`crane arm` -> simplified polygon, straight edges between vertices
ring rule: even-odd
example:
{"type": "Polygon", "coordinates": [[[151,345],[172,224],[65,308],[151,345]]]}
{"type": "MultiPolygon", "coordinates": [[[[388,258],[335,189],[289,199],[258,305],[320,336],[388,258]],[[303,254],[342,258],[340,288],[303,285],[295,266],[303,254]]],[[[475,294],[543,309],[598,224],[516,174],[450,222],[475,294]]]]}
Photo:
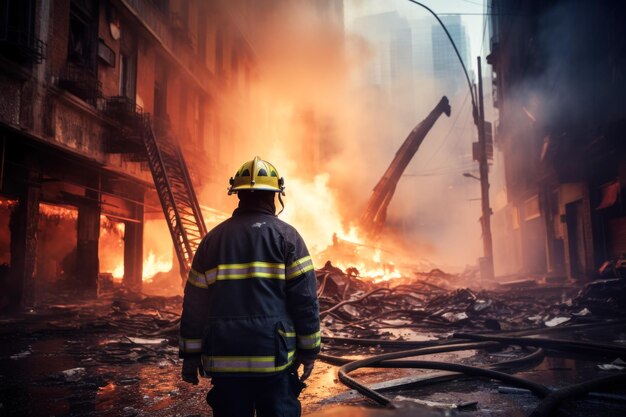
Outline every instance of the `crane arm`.
{"type": "Polygon", "coordinates": [[[383,175],[374,188],[373,192],[361,217],[361,226],[369,233],[374,234],[378,233],[384,224],[386,219],[386,211],[395,191],[397,184],[406,168],[426,136],[443,112],[450,117],[451,109],[448,99],[444,96],[428,116],[413,129],[400,147],[391,163],[383,175]]]}

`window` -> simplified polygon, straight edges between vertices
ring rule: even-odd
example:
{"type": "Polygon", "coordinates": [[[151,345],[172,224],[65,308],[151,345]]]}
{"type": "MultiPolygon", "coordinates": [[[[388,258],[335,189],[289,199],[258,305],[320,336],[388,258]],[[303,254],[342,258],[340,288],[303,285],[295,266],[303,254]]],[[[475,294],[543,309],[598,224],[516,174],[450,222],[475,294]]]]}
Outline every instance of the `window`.
{"type": "Polygon", "coordinates": [[[126,29],[123,33],[120,51],[119,68],[119,95],[129,98],[134,102],[136,97],[137,58],[137,44],[136,37],[132,31],[126,29]]]}
{"type": "Polygon", "coordinates": [[[224,56],[223,47],[224,37],[222,32],[219,28],[216,34],[215,55],[215,69],[217,74],[222,74],[223,69],[223,60],[224,56]]]}
{"type": "Polygon", "coordinates": [[[43,42],[34,37],[34,0],[0,0],[0,54],[12,59],[22,62],[41,62],[44,53],[43,48],[43,42]]]}
{"type": "Polygon", "coordinates": [[[166,15],[169,13],[169,0],[152,0],[152,2],[155,6],[159,10],[166,15]]]}
{"type": "Polygon", "coordinates": [[[179,91],[179,123],[181,130],[182,134],[189,137],[188,124],[188,91],[185,85],[180,87],[179,91]]]}
{"type": "Polygon", "coordinates": [[[193,119],[194,127],[195,141],[197,145],[202,146],[203,137],[204,133],[204,116],[202,108],[202,101],[200,97],[196,94],[194,98],[194,121],[193,119]]]}
{"type": "Polygon", "coordinates": [[[137,59],[137,36],[130,28],[131,24],[125,24],[122,32],[119,56],[119,95],[128,98],[134,103],[136,98],[137,59]]]}
{"type": "Polygon", "coordinates": [[[202,9],[198,15],[198,37],[197,50],[200,63],[201,61],[206,67],[206,61],[207,39],[207,19],[206,12],[202,9]]]}
{"type": "Polygon", "coordinates": [[[134,101],[135,99],[135,91],[136,69],[135,61],[134,57],[130,57],[125,53],[120,53],[120,70],[119,91],[119,95],[126,97],[134,101]]]}
{"type": "Polygon", "coordinates": [[[93,1],[87,0],[72,0],[70,8],[70,15],[68,41],[68,62],[87,69],[95,70],[96,66],[97,38],[97,11],[96,6],[93,1]]]}
{"type": "Polygon", "coordinates": [[[162,81],[155,81],[154,94],[154,111],[155,117],[159,117],[162,118],[166,116],[166,86],[162,81]]]}

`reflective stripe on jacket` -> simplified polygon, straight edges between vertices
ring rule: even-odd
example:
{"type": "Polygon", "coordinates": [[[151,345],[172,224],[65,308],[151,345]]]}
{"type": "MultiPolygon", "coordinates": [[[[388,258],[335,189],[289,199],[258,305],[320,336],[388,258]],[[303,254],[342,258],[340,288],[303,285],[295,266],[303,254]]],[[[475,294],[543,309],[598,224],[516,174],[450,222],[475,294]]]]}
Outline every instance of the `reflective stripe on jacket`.
{"type": "Polygon", "coordinates": [[[314,268],[305,243],[294,228],[280,220],[268,210],[260,209],[236,209],[232,217],[216,227],[204,237],[196,252],[186,285],[181,322],[179,350],[181,357],[201,355],[205,372],[210,375],[220,374],[253,375],[277,373],[289,367],[297,355],[314,355],[320,351],[319,315],[314,268]]]}

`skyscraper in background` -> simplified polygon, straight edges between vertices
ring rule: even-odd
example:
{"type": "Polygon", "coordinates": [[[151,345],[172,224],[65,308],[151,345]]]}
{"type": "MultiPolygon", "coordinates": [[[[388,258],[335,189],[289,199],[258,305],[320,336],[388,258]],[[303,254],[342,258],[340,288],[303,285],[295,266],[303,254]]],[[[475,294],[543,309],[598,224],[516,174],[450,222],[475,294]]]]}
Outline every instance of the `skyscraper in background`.
{"type": "Polygon", "coordinates": [[[426,18],[420,19],[411,19],[410,24],[412,37],[413,53],[413,66],[418,76],[427,77],[432,77],[434,72],[433,61],[433,51],[431,39],[431,31],[432,19],[426,18]]]}
{"type": "MultiPolygon", "coordinates": [[[[436,79],[440,81],[449,88],[447,94],[452,95],[462,88],[465,83],[463,72],[461,71],[459,62],[453,47],[443,29],[436,21],[431,27],[432,51],[433,73],[436,79]]],[[[441,19],[451,36],[468,71],[472,68],[469,50],[470,52],[469,38],[465,27],[460,16],[443,16],[441,19]]]]}
{"type": "Polygon", "coordinates": [[[414,116],[416,107],[415,97],[412,93],[415,85],[414,80],[412,32],[409,22],[396,11],[388,12],[364,16],[355,20],[352,29],[370,44],[375,55],[367,64],[362,73],[362,82],[371,92],[375,101],[387,103],[400,115],[414,116]]]}

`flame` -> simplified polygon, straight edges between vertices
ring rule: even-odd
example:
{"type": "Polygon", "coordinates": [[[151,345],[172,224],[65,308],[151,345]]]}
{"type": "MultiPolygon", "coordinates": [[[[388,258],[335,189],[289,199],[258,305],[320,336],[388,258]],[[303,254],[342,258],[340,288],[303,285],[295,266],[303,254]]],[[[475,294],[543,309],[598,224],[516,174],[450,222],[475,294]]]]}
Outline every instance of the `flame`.
{"type": "Polygon", "coordinates": [[[39,210],[40,214],[49,217],[54,217],[66,219],[78,219],[78,210],[76,209],[44,203],[39,203],[39,210]]]}
{"type": "Polygon", "coordinates": [[[124,266],[123,262],[121,263],[119,263],[115,268],[112,273],[113,278],[118,279],[122,279],[124,275],[124,266]]]}
{"type": "MultiPolygon", "coordinates": [[[[148,257],[143,260],[143,274],[142,276],[144,282],[150,280],[158,273],[171,271],[173,264],[172,260],[173,259],[161,256],[157,256],[154,251],[150,251],[148,257]]],[[[112,273],[113,278],[120,280],[124,275],[124,269],[123,258],[115,267],[112,273]]]]}
{"type": "Polygon", "coordinates": [[[10,209],[18,204],[18,201],[16,200],[12,200],[1,198],[0,199],[0,208],[5,208],[5,207],[10,209]]]}
{"type": "Polygon", "coordinates": [[[162,272],[169,272],[173,266],[173,262],[171,257],[168,258],[159,256],[159,257],[151,250],[148,257],[144,259],[143,266],[143,281],[149,280],[154,277],[157,273],[162,272]]]}
{"type": "Polygon", "coordinates": [[[373,247],[363,243],[358,243],[345,241],[354,246],[354,255],[349,257],[352,259],[342,259],[340,254],[332,263],[341,269],[362,279],[373,281],[375,283],[392,280],[403,276],[402,272],[397,268],[395,262],[384,258],[383,251],[379,248],[373,247]]]}
{"type": "Polygon", "coordinates": [[[291,174],[297,172],[288,168],[284,176],[289,179],[284,213],[281,218],[294,226],[303,237],[313,257],[315,264],[320,267],[328,260],[345,271],[351,268],[358,270],[358,277],[376,282],[386,281],[403,276],[396,266],[394,261],[389,259],[390,253],[382,250],[380,241],[372,241],[359,227],[352,223],[344,225],[342,214],[340,197],[329,186],[330,175],[326,173],[317,174],[311,181],[291,174]]]}

